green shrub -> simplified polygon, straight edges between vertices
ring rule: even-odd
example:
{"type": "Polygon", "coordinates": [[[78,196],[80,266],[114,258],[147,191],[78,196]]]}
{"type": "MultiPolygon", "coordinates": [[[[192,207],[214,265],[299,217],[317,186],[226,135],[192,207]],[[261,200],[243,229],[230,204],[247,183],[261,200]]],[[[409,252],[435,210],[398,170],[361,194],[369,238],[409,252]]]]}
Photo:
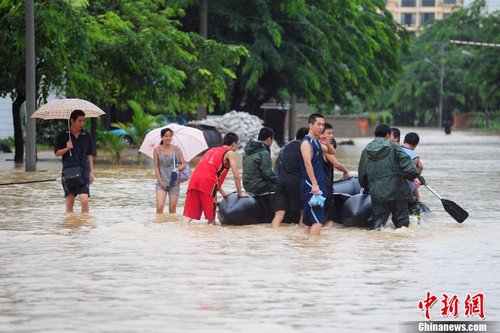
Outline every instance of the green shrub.
{"type": "Polygon", "coordinates": [[[102,130],[98,130],[98,135],[97,146],[107,152],[111,153],[111,159],[113,163],[117,164],[121,162],[121,153],[124,148],[124,142],[123,136],[114,134],[108,131],[102,130]]]}

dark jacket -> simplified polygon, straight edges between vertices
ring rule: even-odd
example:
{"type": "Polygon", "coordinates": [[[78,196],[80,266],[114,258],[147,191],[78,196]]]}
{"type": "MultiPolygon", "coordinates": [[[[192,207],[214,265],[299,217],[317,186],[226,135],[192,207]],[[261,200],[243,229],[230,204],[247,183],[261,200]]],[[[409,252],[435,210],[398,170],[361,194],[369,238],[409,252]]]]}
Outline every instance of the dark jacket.
{"type": "Polygon", "coordinates": [[[272,164],[269,146],[259,141],[250,140],[244,149],[245,153],[243,157],[243,185],[246,191],[257,194],[274,191],[277,181],[277,177],[272,168],[272,164]]]}
{"type": "Polygon", "coordinates": [[[362,187],[371,194],[372,204],[376,205],[385,202],[395,200],[410,200],[411,196],[406,179],[412,181],[418,177],[418,170],[408,155],[400,147],[389,140],[379,137],[377,137],[366,146],[362,153],[359,164],[358,171],[359,182],[362,187]]]}
{"type": "Polygon", "coordinates": [[[301,165],[302,157],[300,149],[301,141],[299,140],[293,140],[282,147],[277,159],[274,170],[278,178],[278,184],[285,186],[295,187],[299,188],[301,179],[301,165]]]}

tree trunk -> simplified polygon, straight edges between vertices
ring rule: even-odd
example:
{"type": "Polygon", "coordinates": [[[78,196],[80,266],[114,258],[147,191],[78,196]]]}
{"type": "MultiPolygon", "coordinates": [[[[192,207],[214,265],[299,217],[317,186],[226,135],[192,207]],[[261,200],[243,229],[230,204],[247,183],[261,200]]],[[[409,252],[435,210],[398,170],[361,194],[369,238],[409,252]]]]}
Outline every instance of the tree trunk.
{"type": "Polygon", "coordinates": [[[25,100],[25,95],[18,95],[12,104],[12,110],[14,133],[14,144],[15,148],[14,163],[23,163],[24,159],[24,144],[22,127],[21,120],[21,107],[25,100]]]}
{"type": "Polygon", "coordinates": [[[232,110],[241,111],[241,105],[243,101],[244,96],[244,92],[242,88],[241,78],[237,77],[233,84],[233,87],[231,95],[230,109],[232,110]]]}

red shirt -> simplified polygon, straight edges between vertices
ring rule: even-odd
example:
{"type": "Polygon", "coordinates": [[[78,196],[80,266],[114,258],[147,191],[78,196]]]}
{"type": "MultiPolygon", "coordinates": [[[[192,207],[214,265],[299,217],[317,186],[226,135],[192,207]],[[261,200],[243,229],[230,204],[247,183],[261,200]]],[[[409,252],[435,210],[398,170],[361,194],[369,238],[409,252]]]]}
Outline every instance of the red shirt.
{"type": "Polygon", "coordinates": [[[219,188],[220,188],[226,177],[230,167],[229,160],[224,164],[224,157],[229,148],[225,145],[220,147],[216,147],[211,149],[206,152],[193,172],[189,182],[188,188],[187,190],[193,189],[215,196],[219,188]]]}

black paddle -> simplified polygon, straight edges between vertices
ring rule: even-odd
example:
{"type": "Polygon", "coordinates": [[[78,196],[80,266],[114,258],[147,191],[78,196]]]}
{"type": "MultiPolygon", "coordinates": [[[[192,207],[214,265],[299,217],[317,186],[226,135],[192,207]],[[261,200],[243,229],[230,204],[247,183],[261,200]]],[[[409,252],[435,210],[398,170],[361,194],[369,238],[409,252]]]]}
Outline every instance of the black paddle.
{"type": "Polygon", "coordinates": [[[436,192],[426,184],[425,179],[421,176],[419,176],[419,179],[422,185],[423,185],[437,197],[440,199],[446,212],[448,212],[458,223],[462,223],[463,222],[467,219],[469,215],[467,211],[466,211],[453,201],[445,199],[442,197],[436,192]]]}

